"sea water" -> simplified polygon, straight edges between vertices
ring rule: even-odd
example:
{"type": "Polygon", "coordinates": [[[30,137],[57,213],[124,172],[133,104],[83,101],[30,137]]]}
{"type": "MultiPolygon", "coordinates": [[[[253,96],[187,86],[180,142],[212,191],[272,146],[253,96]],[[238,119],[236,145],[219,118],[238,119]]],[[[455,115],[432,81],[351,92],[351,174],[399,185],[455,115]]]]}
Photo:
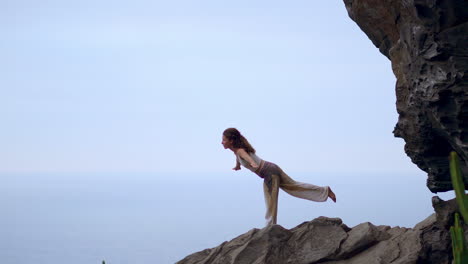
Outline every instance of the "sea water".
{"type": "MultiPolygon", "coordinates": [[[[101,263],[104,259],[107,264],[148,263],[173,263],[194,252],[213,247],[255,228],[262,228],[264,224],[264,205],[261,180],[252,173],[233,173],[209,174],[114,173],[46,173],[0,174],[0,260],[2,264],[52,264],[56,263],[81,264],[101,263]]],[[[349,227],[368,221],[378,225],[402,226],[411,227],[432,213],[431,200],[432,194],[425,188],[425,175],[332,175],[300,174],[291,176],[297,180],[319,185],[331,185],[337,195],[338,203],[316,203],[299,199],[280,192],[278,223],[287,228],[291,228],[305,221],[309,221],[319,216],[340,217],[349,227]],[[397,177],[405,181],[393,181],[397,177]]],[[[451,198],[449,193],[442,198],[451,198]]]]}

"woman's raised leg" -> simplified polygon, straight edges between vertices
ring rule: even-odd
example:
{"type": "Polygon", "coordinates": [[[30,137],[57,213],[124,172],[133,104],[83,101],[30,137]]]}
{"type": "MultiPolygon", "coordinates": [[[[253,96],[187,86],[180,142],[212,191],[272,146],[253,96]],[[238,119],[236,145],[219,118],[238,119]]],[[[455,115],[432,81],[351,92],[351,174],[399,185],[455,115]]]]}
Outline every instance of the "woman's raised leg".
{"type": "Polygon", "coordinates": [[[318,186],[311,184],[306,183],[298,182],[289,177],[284,171],[281,171],[281,182],[280,186],[284,191],[293,196],[300,198],[318,202],[323,202],[327,200],[329,196],[329,192],[331,189],[327,186],[318,186]]]}

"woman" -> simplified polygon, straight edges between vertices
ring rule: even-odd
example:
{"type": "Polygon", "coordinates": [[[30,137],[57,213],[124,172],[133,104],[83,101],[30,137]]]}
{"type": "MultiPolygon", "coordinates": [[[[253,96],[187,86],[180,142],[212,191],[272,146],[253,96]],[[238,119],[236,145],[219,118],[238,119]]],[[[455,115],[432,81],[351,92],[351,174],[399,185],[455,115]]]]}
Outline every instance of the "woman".
{"type": "Polygon", "coordinates": [[[272,225],[277,223],[278,192],[280,188],[291,195],[296,197],[318,202],[323,202],[330,198],[336,203],[336,197],[332,190],[328,186],[322,187],[294,181],[275,164],[261,159],[255,154],[255,150],[241,133],[236,128],[228,128],[223,132],[222,143],[225,149],[230,149],[236,156],[236,166],[232,169],[237,171],[241,169],[241,165],[255,173],[264,180],[263,188],[267,210],[265,218],[267,219],[267,225],[272,225]]]}

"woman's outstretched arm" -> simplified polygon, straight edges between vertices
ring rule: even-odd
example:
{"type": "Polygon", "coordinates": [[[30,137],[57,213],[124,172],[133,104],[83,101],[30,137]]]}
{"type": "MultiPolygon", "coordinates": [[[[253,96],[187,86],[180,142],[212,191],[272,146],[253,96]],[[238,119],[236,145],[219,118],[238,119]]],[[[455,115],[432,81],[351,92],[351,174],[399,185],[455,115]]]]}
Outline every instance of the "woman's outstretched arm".
{"type": "Polygon", "coordinates": [[[236,159],[236,164],[234,168],[232,169],[236,171],[241,169],[241,166],[239,165],[241,165],[239,161],[236,159]]]}

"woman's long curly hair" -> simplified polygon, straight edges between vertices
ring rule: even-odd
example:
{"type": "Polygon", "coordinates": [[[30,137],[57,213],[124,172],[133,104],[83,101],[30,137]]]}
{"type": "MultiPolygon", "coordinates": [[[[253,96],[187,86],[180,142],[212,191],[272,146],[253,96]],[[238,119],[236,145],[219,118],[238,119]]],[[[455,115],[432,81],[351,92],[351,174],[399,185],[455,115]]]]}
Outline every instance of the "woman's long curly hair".
{"type": "Polygon", "coordinates": [[[233,147],[238,148],[242,148],[248,153],[255,153],[255,150],[244,136],[235,128],[227,128],[223,133],[223,134],[228,140],[232,141],[233,147]]]}

